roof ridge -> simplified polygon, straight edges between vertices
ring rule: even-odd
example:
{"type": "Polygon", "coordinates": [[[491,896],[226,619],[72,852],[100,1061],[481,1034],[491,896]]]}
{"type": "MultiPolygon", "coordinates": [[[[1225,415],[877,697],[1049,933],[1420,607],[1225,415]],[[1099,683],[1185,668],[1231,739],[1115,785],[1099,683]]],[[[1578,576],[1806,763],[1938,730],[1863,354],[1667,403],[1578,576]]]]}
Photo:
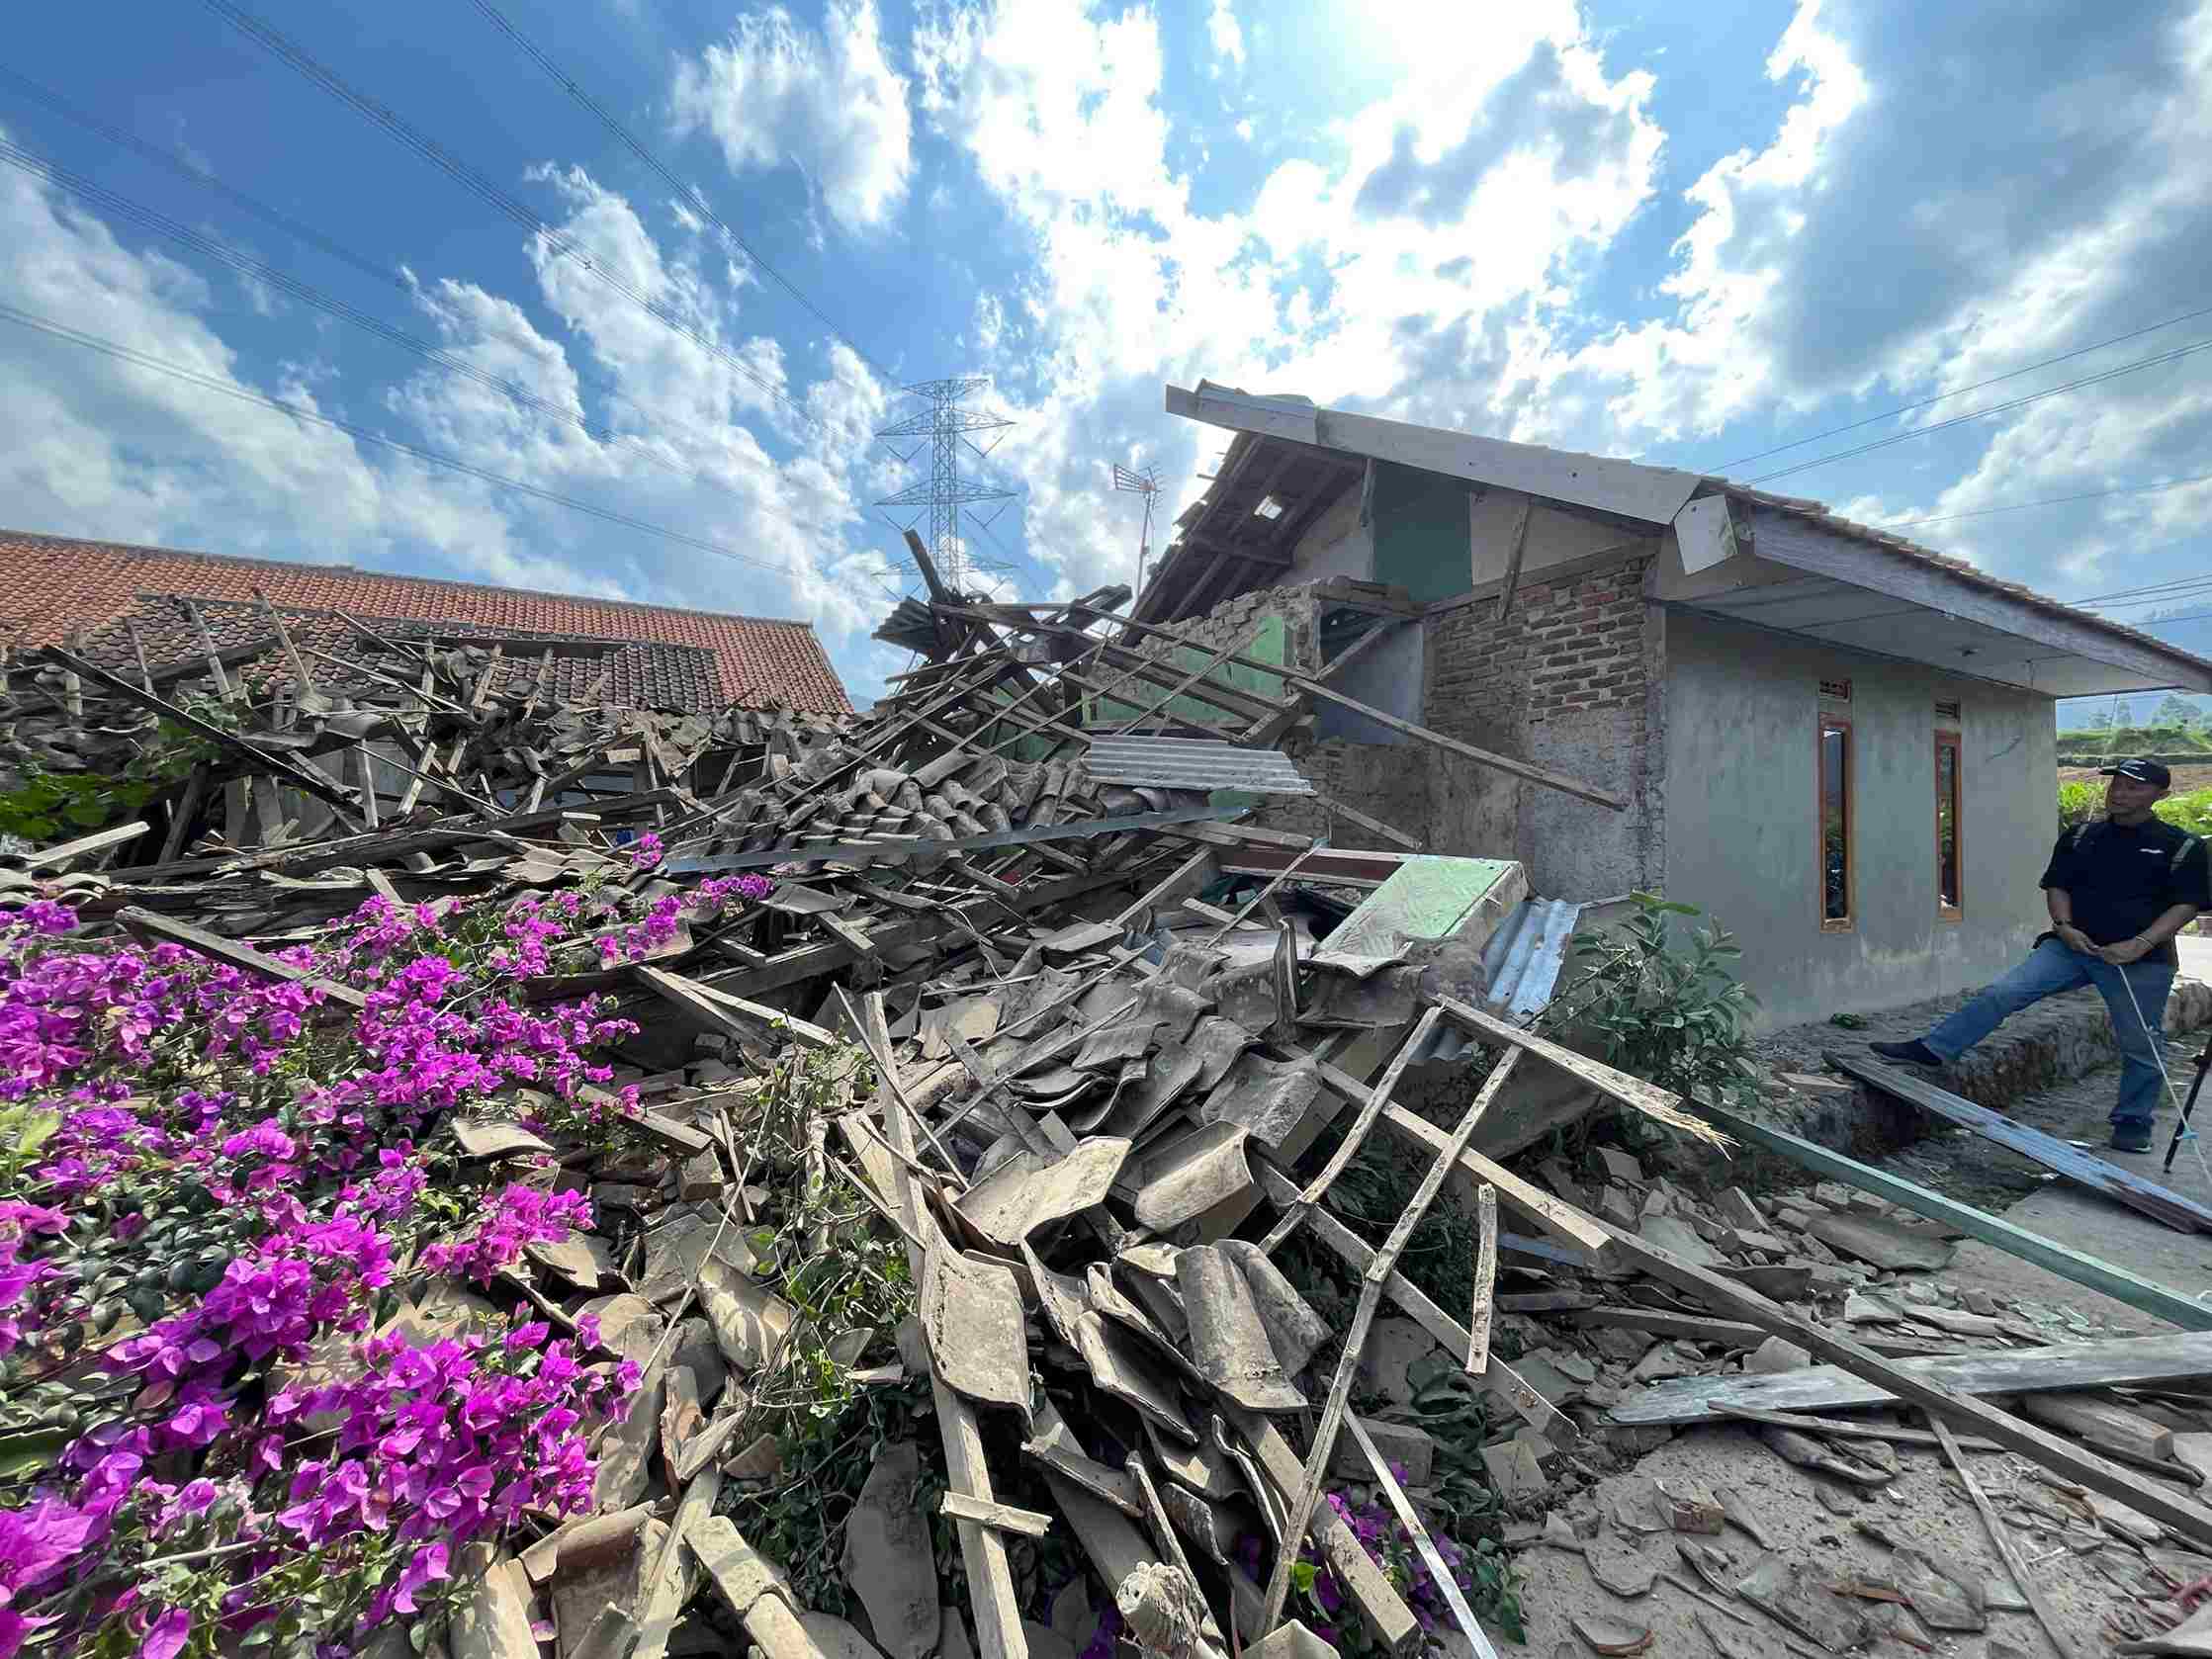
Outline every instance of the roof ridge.
{"type": "Polygon", "coordinates": [[[261,558],[148,544],[137,544],[0,527],[0,541],[20,540],[172,558],[205,560],[214,564],[305,571],[338,571],[375,578],[420,582],[479,591],[614,606],[637,610],[800,628],[812,634],[815,623],[806,619],[773,617],[556,590],[514,586],[450,577],[370,568],[354,565],[261,558]]]}

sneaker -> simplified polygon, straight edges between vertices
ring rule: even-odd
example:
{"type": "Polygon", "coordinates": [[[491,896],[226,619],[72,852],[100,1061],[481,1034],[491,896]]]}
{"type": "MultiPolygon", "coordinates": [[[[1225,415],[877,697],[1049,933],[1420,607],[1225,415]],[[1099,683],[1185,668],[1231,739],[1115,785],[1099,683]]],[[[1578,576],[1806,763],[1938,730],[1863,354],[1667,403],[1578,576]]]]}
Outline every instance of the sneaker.
{"type": "Polygon", "coordinates": [[[2112,1135],[2109,1145],[2110,1150],[2127,1154],[2147,1154],[2153,1149],[2153,1126],[2149,1123],[2115,1123],[2112,1127],[2112,1135]]]}
{"type": "Polygon", "coordinates": [[[1869,1045],[1873,1053],[1888,1062],[1929,1068],[1941,1068],[1946,1063],[1920,1039],[1915,1039],[1902,1043],[1890,1043],[1876,1042],[1869,1045]]]}

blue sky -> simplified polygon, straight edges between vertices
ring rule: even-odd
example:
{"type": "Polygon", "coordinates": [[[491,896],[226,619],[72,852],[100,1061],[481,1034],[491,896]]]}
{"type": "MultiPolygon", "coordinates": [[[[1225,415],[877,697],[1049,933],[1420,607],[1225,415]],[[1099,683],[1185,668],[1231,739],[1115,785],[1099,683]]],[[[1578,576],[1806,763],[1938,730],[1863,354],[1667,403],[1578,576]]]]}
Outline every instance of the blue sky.
{"type": "MultiPolygon", "coordinates": [[[[971,547],[1008,590],[1046,597],[1132,574],[1139,509],[1106,487],[1112,462],[1159,465],[1172,518],[1224,436],[1164,415],[1161,384],[1214,380],[1531,441],[1650,458],[1818,497],[2063,598],[2207,575],[2212,475],[2212,349],[2130,369],[2212,334],[2212,5],[1536,4],[1492,11],[1334,0],[710,5],[691,0],[497,0],[498,12],[682,185],[648,164],[476,6],[408,0],[246,9],[486,184],[476,192],[252,38],[221,5],[38,8],[15,20],[0,95],[0,303],[80,339],[0,323],[0,519],[12,527],[570,589],[813,620],[858,699],[902,662],[866,635],[908,576],[896,534],[868,504],[914,480],[871,432],[913,410],[901,384],[956,374],[992,377],[983,404],[1015,421],[982,473],[1022,498],[971,547]],[[606,522],[265,406],[273,398],[682,537],[606,522]],[[1931,407],[1761,458],[1760,452],[1930,397],[1931,407]],[[397,329],[468,372],[393,343],[397,329]],[[1919,431],[2023,396],[2009,411],[1919,431]]],[[[2171,639],[2212,653],[2212,596],[2182,593],[2171,639]]]]}

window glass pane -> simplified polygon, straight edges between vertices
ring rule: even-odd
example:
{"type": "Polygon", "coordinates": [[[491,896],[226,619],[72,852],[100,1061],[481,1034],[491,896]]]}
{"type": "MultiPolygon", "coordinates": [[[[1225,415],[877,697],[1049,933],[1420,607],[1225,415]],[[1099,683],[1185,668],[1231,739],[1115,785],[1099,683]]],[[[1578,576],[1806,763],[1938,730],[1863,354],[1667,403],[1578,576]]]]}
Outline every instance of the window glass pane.
{"type": "Polygon", "coordinates": [[[1960,786],[1957,742],[1953,741],[1939,742],[1936,751],[1937,840],[1939,903],[1946,910],[1959,910],[1962,906],[1959,843],[1959,806],[1960,786]]]}
{"type": "Polygon", "coordinates": [[[1850,916],[1849,845],[1850,828],[1848,728],[1823,722],[1819,742],[1819,778],[1821,811],[1822,916],[1823,921],[1847,921],[1850,916]]]}

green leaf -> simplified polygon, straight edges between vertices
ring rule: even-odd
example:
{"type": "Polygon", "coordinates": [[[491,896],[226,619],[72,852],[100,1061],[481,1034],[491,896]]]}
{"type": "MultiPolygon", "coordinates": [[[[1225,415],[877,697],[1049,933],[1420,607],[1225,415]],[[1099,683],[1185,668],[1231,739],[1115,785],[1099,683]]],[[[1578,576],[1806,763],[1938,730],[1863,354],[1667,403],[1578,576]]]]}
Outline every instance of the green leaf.
{"type": "Polygon", "coordinates": [[[37,1153],[59,1127],[61,1119],[57,1112],[40,1112],[31,1115],[17,1135],[16,1150],[21,1155],[27,1156],[37,1153]]]}
{"type": "Polygon", "coordinates": [[[52,1429],[0,1437],[0,1478],[11,1478],[33,1473],[49,1466],[75,1437],[71,1431],[52,1429]]]}
{"type": "Polygon", "coordinates": [[[1291,1583],[1300,1594],[1313,1594],[1318,1574],[1318,1569],[1315,1563],[1299,1561],[1292,1564],[1290,1571],[1291,1583]]]}

